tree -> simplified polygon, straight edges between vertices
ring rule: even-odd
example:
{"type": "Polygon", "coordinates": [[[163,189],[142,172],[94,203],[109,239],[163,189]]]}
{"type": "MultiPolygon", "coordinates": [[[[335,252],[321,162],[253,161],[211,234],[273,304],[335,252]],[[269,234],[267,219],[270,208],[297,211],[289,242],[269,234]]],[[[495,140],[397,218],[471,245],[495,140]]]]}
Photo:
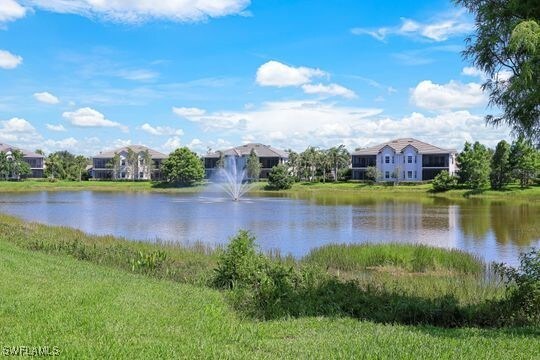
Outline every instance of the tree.
{"type": "Polygon", "coordinates": [[[29,165],[24,159],[24,154],[19,150],[14,149],[11,154],[7,156],[8,162],[8,167],[12,177],[16,179],[20,179],[23,176],[31,174],[31,170],[29,165]]]}
{"type": "Polygon", "coordinates": [[[509,163],[512,173],[519,181],[522,188],[528,186],[531,180],[539,171],[540,164],[539,163],[539,154],[523,136],[520,136],[512,145],[510,151],[510,158],[509,163]]]}
{"type": "Polygon", "coordinates": [[[187,147],[176,149],[176,150],[170,154],[168,158],[163,161],[162,166],[163,175],[168,182],[179,183],[183,185],[191,185],[204,179],[204,168],[201,159],[187,147]]]}
{"type": "Polygon", "coordinates": [[[120,156],[119,154],[115,152],[113,157],[111,159],[106,165],[106,167],[111,169],[112,171],[112,176],[113,180],[114,180],[118,179],[119,175],[119,170],[121,165],[121,161],[120,156]]]}
{"type": "Polygon", "coordinates": [[[327,174],[332,171],[332,166],[331,159],[330,159],[328,151],[322,150],[318,150],[316,156],[316,167],[321,173],[323,182],[326,182],[327,174]]]}
{"type": "Polygon", "coordinates": [[[276,190],[283,190],[291,188],[294,182],[294,178],[290,175],[287,166],[284,164],[280,164],[273,167],[270,172],[268,178],[268,188],[276,190]]]}
{"type": "Polygon", "coordinates": [[[46,158],[45,163],[45,172],[48,178],[54,180],[63,178],[63,167],[62,160],[58,153],[52,153],[46,158]]]}
{"type": "Polygon", "coordinates": [[[459,182],[475,190],[481,190],[489,185],[490,163],[490,154],[487,148],[478,142],[476,142],[472,145],[466,141],[463,151],[457,156],[457,160],[459,168],[458,172],[459,182]]]}
{"type": "Polygon", "coordinates": [[[301,162],[301,167],[300,165],[301,173],[301,177],[311,182],[315,181],[316,177],[318,157],[318,151],[315,147],[309,146],[305,151],[300,154],[301,162]]]}
{"type": "Polygon", "coordinates": [[[138,154],[130,148],[127,149],[126,164],[127,170],[129,179],[134,180],[138,178],[139,158],[138,154]]]}
{"type": "Polygon", "coordinates": [[[457,185],[457,180],[455,176],[449,174],[448,171],[444,170],[437,174],[432,182],[433,190],[437,192],[441,192],[449,190],[453,188],[457,185]]]}
{"type": "Polygon", "coordinates": [[[225,166],[225,157],[223,151],[218,151],[219,157],[216,163],[216,167],[219,168],[224,168],[225,166]]]}
{"type": "Polygon", "coordinates": [[[465,58],[471,60],[475,67],[485,72],[488,76],[482,87],[489,93],[490,103],[503,111],[498,115],[488,115],[486,119],[488,123],[496,125],[504,123],[510,125],[516,133],[522,135],[536,143],[540,143],[540,45],[540,29],[538,25],[540,21],[540,7],[537,0],[455,0],[456,3],[462,5],[474,14],[476,34],[466,39],[467,47],[463,54],[465,58]]]}
{"type": "Polygon", "coordinates": [[[381,174],[375,166],[368,166],[365,173],[365,178],[370,181],[374,182],[378,180],[381,176],[381,174]]]}
{"type": "Polygon", "coordinates": [[[505,140],[501,140],[497,145],[494,153],[491,159],[491,171],[490,176],[491,188],[499,190],[506,186],[512,179],[510,166],[509,164],[510,146],[505,140]]]}
{"type": "Polygon", "coordinates": [[[291,149],[287,150],[286,150],[288,157],[287,163],[292,176],[293,176],[295,180],[298,180],[299,178],[301,162],[300,159],[300,155],[291,149]]]}
{"type": "Polygon", "coordinates": [[[148,149],[147,149],[140,154],[140,159],[142,162],[142,168],[143,174],[147,174],[148,178],[151,179],[152,177],[152,158],[148,149]]]}
{"type": "Polygon", "coordinates": [[[80,181],[82,180],[82,175],[86,168],[88,162],[86,157],[79,155],[80,156],[76,156],[73,163],[73,167],[77,175],[77,180],[80,181]]]}
{"type": "Polygon", "coordinates": [[[10,166],[7,154],[4,152],[0,152],[0,179],[5,180],[7,180],[9,176],[10,172],[10,166]]]}
{"type": "Polygon", "coordinates": [[[259,158],[256,153],[254,149],[252,149],[246,163],[247,170],[247,174],[248,178],[254,180],[258,180],[260,176],[261,168],[261,164],[259,158]]]}
{"type": "Polygon", "coordinates": [[[339,170],[348,167],[350,163],[350,155],[345,147],[346,146],[342,144],[338,146],[330,148],[328,151],[328,157],[333,169],[334,181],[338,181],[339,170]]]}

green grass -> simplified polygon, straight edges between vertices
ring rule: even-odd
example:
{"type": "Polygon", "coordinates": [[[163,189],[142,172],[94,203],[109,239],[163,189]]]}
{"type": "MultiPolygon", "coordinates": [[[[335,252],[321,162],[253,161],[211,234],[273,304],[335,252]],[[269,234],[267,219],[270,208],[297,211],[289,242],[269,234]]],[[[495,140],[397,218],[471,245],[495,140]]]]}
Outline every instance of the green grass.
{"type": "Polygon", "coordinates": [[[538,329],[443,329],[419,326],[386,325],[338,317],[289,319],[261,322],[241,318],[230,309],[221,292],[207,288],[158,279],[75,259],[65,255],[53,255],[23,249],[2,239],[0,245],[0,349],[4,346],[59,346],[62,357],[75,359],[92,358],[130,359],[183,358],[243,358],[247,359],[270,358],[312,358],[317,359],[340,358],[413,359],[528,359],[540,357],[539,336],[538,329]]]}
{"type": "MultiPolygon", "coordinates": [[[[533,186],[523,189],[516,184],[509,185],[506,189],[500,191],[488,190],[477,193],[467,189],[458,189],[440,193],[433,193],[431,184],[421,184],[388,186],[380,184],[371,185],[357,182],[295,183],[290,190],[280,191],[265,190],[266,182],[262,181],[255,184],[251,193],[260,195],[271,194],[278,194],[290,196],[304,196],[312,194],[338,196],[375,196],[381,198],[393,198],[397,197],[404,198],[444,198],[456,200],[467,198],[487,199],[507,201],[540,201],[540,186],[533,186]]],[[[196,193],[208,188],[203,183],[190,187],[180,187],[158,182],[134,181],[62,181],[50,182],[45,179],[41,180],[30,179],[21,181],[0,182],[0,192],[49,191],[71,191],[82,190],[105,191],[135,191],[181,193],[196,193]]]]}
{"type": "Polygon", "coordinates": [[[319,265],[328,268],[345,271],[358,271],[377,267],[381,268],[389,267],[410,272],[424,272],[429,271],[468,274],[481,274],[485,267],[481,260],[463,251],[443,249],[421,245],[389,243],[387,244],[371,244],[353,245],[333,244],[324,246],[313,250],[304,258],[305,262],[319,265]]]}

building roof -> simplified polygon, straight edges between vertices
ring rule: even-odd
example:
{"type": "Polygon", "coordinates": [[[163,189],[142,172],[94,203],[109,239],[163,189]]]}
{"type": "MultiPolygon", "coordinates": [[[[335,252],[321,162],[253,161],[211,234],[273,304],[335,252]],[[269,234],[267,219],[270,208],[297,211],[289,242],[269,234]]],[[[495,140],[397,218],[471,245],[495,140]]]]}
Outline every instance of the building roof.
{"type": "MultiPolygon", "coordinates": [[[[244,145],[222,151],[225,156],[249,156],[253,149],[258,157],[273,157],[288,158],[288,154],[286,152],[267,145],[256,143],[249,143],[244,145]]],[[[218,151],[211,153],[205,155],[206,158],[220,158],[220,152],[218,151]]]]}
{"type": "Polygon", "coordinates": [[[22,151],[24,157],[33,158],[44,158],[44,156],[31,151],[26,150],[13,146],[4,143],[0,143],[0,152],[7,152],[15,150],[19,150],[22,151]]]}
{"type": "Polygon", "coordinates": [[[401,153],[407,146],[411,145],[417,150],[419,154],[431,154],[454,153],[458,152],[454,149],[445,149],[417,140],[413,138],[400,138],[370,147],[363,149],[358,150],[352,153],[352,155],[376,155],[381,152],[383,148],[387,146],[393,149],[397,153],[401,153]]]}
{"type": "Polygon", "coordinates": [[[101,152],[93,158],[113,158],[117,154],[123,152],[127,152],[129,148],[136,153],[140,153],[148,150],[150,155],[152,159],[164,159],[169,156],[155,150],[142,145],[132,145],[110,150],[101,152]]]}

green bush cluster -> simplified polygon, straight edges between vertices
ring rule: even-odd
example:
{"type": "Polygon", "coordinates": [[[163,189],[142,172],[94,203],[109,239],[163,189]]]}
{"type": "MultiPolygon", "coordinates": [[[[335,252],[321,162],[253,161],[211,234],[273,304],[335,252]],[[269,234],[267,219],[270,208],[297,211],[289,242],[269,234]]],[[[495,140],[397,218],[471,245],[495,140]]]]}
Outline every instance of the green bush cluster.
{"type": "Polygon", "coordinates": [[[445,170],[437,174],[432,183],[433,189],[436,192],[442,192],[447,191],[456,187],[457,183],[457,178],[454,176],[449,174],[448,171],[445,170]]]}
{"type": "MultiPolygon", "coordinates": [[[[288,264],[278,260],[273,260],[257,251],[254,236],[242,230],[236,237],[232,238],[227,248],[220,255],[212,283],[217,288],[226,289],[234,307],[251,316],[262,319],[271,319],[284,317],[315,316],[350,316],[355,318],[386,323],[423,324],[447,327],[470,326],[502,326],[510,324],[531,325],[539,325],[538,296],[524,291],[509,290],[511,295],[503,299],[487,299],[476,303],[464,304],[454,294],[448,293],[430,297],[415,295],[398,288],[387,287],[380,283],[357,280],[343,280],[330,274],[320,267],[303,264],[288,264]],[[519,321],[515,320],[519,314],[519,321]]],[[[529,277],[531,270],[522,270],[521,275],[512,278],[519,288],[538,291],[538,279],[529,277]],[[527,281],[521,282],[522,276],[526,276],[527,281]]],[[[417,253],[430,250],[421,248],[414,255],[427,261],[427,256],[417,253]]],[[[425,264],[418,261],[419,270],[433,265],[432,261],[425,264]]]]}
{"type": "Polygon", "coordinates": [[[268,188],[272,190],[286,190],[291,188],[294,182],[294,178],[289,173],[287,166],[283,164],[278,165],[273,167],[268,176],[268,188]]]}

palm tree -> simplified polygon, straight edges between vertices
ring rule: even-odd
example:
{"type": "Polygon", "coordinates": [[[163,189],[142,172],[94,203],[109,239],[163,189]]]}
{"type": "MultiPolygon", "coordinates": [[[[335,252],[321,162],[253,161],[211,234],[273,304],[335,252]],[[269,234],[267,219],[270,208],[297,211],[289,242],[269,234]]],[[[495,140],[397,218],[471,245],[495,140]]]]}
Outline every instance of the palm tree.
{"type": "Polygon", "coordinates": [[[82,179],[82,174],[83,172],[86,168],[87,164],[87,160],[84,156],[80,155],[75,157],[74,162],[75,168],[78,174],[78,181],[81,181],[82,179]]]}
{"type": "Polygon", "coordinates": [[[56,178],[61,176],[62,166],[62,162],[60,157],[57,152],[49,155],[46,159],[45,164],[46,171],[49,175],[50,179],[55,180],[56,178]]]}
{"type": "Polygon", "coordinates": [[[10,166],[7,154],[4,152],[0,152],[0,178],[6,181],[8,177],[10,172],[10,166]]]}
{"type": "Polygon", "coordinates": [[[128,170],[128,176],[131,180],[135,180],[138,170],[138,154],[134,152],[131,148],[128,148],[126,159],[126,163],[128,170]]]}
{"type": "Polygon", "coordinates": [[[338,146],[330,148],[328,151],[328,156],[332,165],[333,169],[334,181],[338,181],[338,174],[340,169],[347,167],[350,163],[350,155],[345,147],[346,146],[342,144],[338,146]]]}
{"type": "Polygon", "coordinates": [[[152,163],[152,159],[150,153],[148,149],[147,149],[141,153],[141,158],[143,162],[143,173],[148,174],[148,178],[151,179],[152,177],[152,167],[151,169],[152,163]]]}
{"type": "Polygon", "coordinates": [[[115,152],[113,157],[111,159],[106,165],[106,167],[111,169],[112,171],[112,176],[113,180],[117,180],[118,178],[118,173],[120,168],[121,162],[120,156],[119,154],[115,152]]]}
{"type": "Polygon", "coordinates": [[[30,175],[31,171],[29,164],[24,160],[24,154],[19,150],[13,150],[8,158],[9,160],[11,169],[10,170],[12,174],[16,179],[20,179],[21,176],[26,175],[30,175]]]}

